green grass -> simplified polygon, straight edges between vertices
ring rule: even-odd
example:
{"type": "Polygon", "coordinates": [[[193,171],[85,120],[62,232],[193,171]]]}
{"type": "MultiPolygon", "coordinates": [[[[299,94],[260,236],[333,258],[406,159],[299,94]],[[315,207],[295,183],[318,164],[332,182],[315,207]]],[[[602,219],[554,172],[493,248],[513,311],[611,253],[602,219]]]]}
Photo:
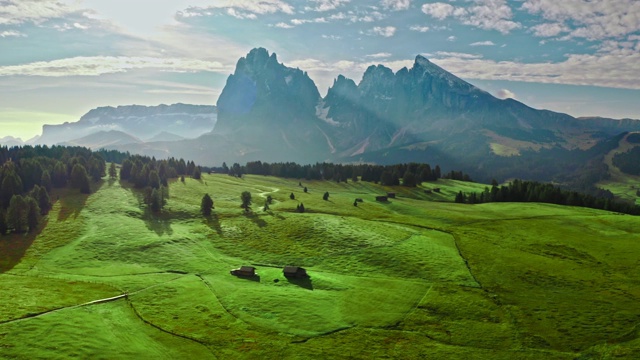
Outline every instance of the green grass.
{"type": "Polygon", "coordinates": [[[88,197],[65,189],[38,233],[0,238],[0,358],[106,358],[331,359],[354,358],[516,359],[637,358],[640,353],[639,327],[640,237],[637,233],[640,218],[589,209],[530,203],[453,204],[456,192],[483,191],[486,185],[447,180],[424,184],[417,188],[387,187],[369,183],[302,181],[308,193],[294,180],[251,175],[240,179],[223,175],[204,175],[202,179],[171,183],[171,197],[161,215],[150,214],[142,205],[139,192],[114,180],[101,183],[98,191],[88,197]],[[311,277],[307,280],[287,280],[281,272],[284,265],[304,265],[311,277]],[[251,279],[232,277],[228,271],[241,265],[257,266],[258,277],[251,279]],[[209,193],[216,203],[213,215],[206,219],[198,213],[203,193],[209,193]],[[253,194],[252,212],[246,215],[240,207],[240,193],[246,190],[253,194]],[[377,203],[374,196],[396,191],[397,198],[377,203]],[[275,199],[269,211],[261,211],[267,194],[275,199]],[[86,303],[123,294],[127,296],[96,304],[86,303]],[[294,212],[299,203],[304,203],[307,213],[294,212]],[[328,202],[321,199],[325,191],[331,193],[328,202]],[[439,186],[440,194],[424,192],[439,186]],[[356,197],[365,200],[353,207],[356,197]]]}

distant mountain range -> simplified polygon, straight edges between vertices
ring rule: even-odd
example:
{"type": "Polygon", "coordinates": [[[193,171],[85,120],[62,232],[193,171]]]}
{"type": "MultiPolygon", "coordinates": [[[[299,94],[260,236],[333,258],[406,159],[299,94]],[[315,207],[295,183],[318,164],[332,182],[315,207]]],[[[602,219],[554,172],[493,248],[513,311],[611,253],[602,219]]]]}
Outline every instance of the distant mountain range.
{"type": "Polygon", "coordinates": [[[56,125],[44,125],[42,134],[26,142],[12,137],[0,138],[0,144],[7,146],[44,144],[45,145],[73,145],[90,147],[96,149],[103,147],[112,148],[128,144],[149,143],[160,141],[176,141],[196,138],[213,130],[217,120],[217,111],[216,106],[179,104],[171,105],[147,106],[136,105],[112,107],[102,107],[91,110],[76,122],[56,125]]]}
{"type": "Polygon", "coordinates": [[[617,144],[620,134],[640,130],[640,121],[631,119],[575,118],[566,114],[532,108],[512,99],[501,100],[446,71],[422,56],[417,56],[412,67],[395,72],[381,65],[368,67],[359,83],[339,75],[325,97],[321,96],[315,84],[303,70],[290,68],[278,62],[276,54],[257,47],[238,60],[234,73],[230,75],[215,107],[178,104],[153,107],[134,106],[106,107],[92,110],[75,123],[45,125],[38,143],[51,144],[57,143],[112,148],[159,157],[174,156],[192,160],[204,165],[252,161],[313,163],[319,161],[391,163],[415,161],[441,165],[444,170],[461,169],[480,179],[519,177],[536,180],[579,181],[594,183],[595,178],[605,176],[600,159],[617,144]]]}

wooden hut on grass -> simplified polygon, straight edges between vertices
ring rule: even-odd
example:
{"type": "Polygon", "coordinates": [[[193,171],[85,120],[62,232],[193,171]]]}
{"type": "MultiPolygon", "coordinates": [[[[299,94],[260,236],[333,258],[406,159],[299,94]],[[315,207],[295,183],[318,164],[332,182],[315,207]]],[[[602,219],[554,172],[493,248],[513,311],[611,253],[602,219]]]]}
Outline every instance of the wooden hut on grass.
{"type": "Polygon", "coordinates": [[[286,278],[307,278],[309,277],[305,269],[301,267],[295,266],[285,266],[283,270],[283,273],[286,278]]]}
{"type": "Polygon", "coordinates": [[[251,266],[241,266],[240,268],[231,270],[230,273],[235,276],[246,277],[251,277],[256,276],[255,272],[256,268],[251,266]]]}

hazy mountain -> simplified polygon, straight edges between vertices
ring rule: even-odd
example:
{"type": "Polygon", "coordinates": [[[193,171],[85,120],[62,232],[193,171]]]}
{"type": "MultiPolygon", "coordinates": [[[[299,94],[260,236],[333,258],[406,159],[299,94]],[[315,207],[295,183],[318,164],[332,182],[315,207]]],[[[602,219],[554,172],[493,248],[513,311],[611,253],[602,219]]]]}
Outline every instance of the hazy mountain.
{"type": "Polygon", "coordinates": [[[91,134],[112,130],[119,131],[143,140],[151,139],[162,133],[171,133],[182,138],[194,138],[211,131],[216,123],[217,115],[215,106],[177,104],[172,105],[144,106],[137,105],[112,107],[101,107],[90,111],[77,122],[58,125],[44,125],[42,135],[38,143],[50,145],[67,142],[84,137],[91,134]]]}
{"type": "Polygon", "coordinates": [[[81,138],[65,142],[59,143],[59,145],[70,146],[80,146],[90,148],[96,150],[103,148],[108,149],[115,148],[121,145],[133,144],[138,143],[142,143],[142,140],[121,131],[113,130],[102,131],[91,134],[81,138]]]}
{"type": "Polygon", "coordinates": [[[269,162],[288,161],[307,163],[324,160],[387,163],[416,161],[442,165],[443,170],[462,169],[482,179],[493,177],[507,178],[515,176],[540,180],[575,178],[584,183],[590,183],[607,172],[600,159],[616,142],[617,136],[625,131],[640,131],[640,121],[627,119],[575,118],[565,114],[544,110],[538,110],[512,99],[501,100],[446,71],[422,56],[417,56],[412,67],[395,72],[381,65],[368,67],[359,83],[339,75],[324,98],[320,96],[316,86],[304,71],[287,67],[277,61],[276,55],[260,48],[251,50],[247,56],[239,59],[234,73],[230,75],[218,101],[218,121],[213,131],[194,140],[156,142],[124,146],[120,149],[157,156],[168,155],[193,159],[204,165],[260,160],[269,162]]]}
{"type": "Polygon", "coordinates": [[[330,140],[326,133],[327,124],[316,117],[316,108],[321,98],[316,86],[306,73],[298,69],[289,68],[278,62],[275,53],[269,55],[266,49],[252,49],[249,54],[238,61],[234,73],[230,75],[217,103],[218,111],[218,121],[213,133],[224,137],[234,144],[232,148],[213,145],[218,151],[216,153],[233,160],[291,161],[306,162],[326,159],[331,150],[330,140]]]}
{"type": "Polygon", "coordinates": [[[171,133],[164,131],[163,131],[146,140],[146,142],[153,142],[172,141],[176,141],[185,140],[185,138],[181,136],[171,133]]]}
{"type": "Polygon", "coordinates": [[[0,146],[8,146],[6,147],[20,146],[24,145],[24,143],[21,138],[17,138],[10,136],[6,136],[1,138],[0,139],[0,146]]]}

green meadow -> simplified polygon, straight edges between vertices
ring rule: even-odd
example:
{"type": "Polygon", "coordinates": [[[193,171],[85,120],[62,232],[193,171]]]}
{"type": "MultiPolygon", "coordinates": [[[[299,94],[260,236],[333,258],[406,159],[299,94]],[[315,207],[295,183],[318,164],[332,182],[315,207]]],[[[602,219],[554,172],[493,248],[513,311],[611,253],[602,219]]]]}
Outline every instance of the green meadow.
{"type": "Polygon", "coordinates": [[[249,175],[242,178],[206,173],[201,180],[172,181],[169,199],[161,214],[152,214],[144,207],[141,193],[124,182],[104,180],[89,196],[66,190],[52,195],[54,205],[38,232],[0,237],[0,358],[35,359],[441,359],[640,359],[640,218],[592,209],[529,203],[454,204],[456,192],[482,191],[486,185],[446,180],[423,184],[417,188],[389,187],[359,182],[303,181],[299,184],[298,180],[249,175]],[[290,281],[281,273],[284,265],[304,266],[311,278],[290,281]],[[257,276],[253,278],[234,277],[228,271],[243,265],[256,266],[257,276]],[[199,203],[206,192],[216,203],[211,217],[202,217],[199,203]],[[246,214],[240,207],[240,193],[249,190],[253,198],[252,212],[246,214]],[[388,202],[375,202],[375,195],[397,192],[388,202]],[[262,209],[268,195],[274,199],[268,211],[262,209]],[[295,212],[301,202],[307,212],[295,212]],[[438,186],[441,192],[425,193],[438,186]],[[354,207],[356,197],[364,200],[354,207]]]}

